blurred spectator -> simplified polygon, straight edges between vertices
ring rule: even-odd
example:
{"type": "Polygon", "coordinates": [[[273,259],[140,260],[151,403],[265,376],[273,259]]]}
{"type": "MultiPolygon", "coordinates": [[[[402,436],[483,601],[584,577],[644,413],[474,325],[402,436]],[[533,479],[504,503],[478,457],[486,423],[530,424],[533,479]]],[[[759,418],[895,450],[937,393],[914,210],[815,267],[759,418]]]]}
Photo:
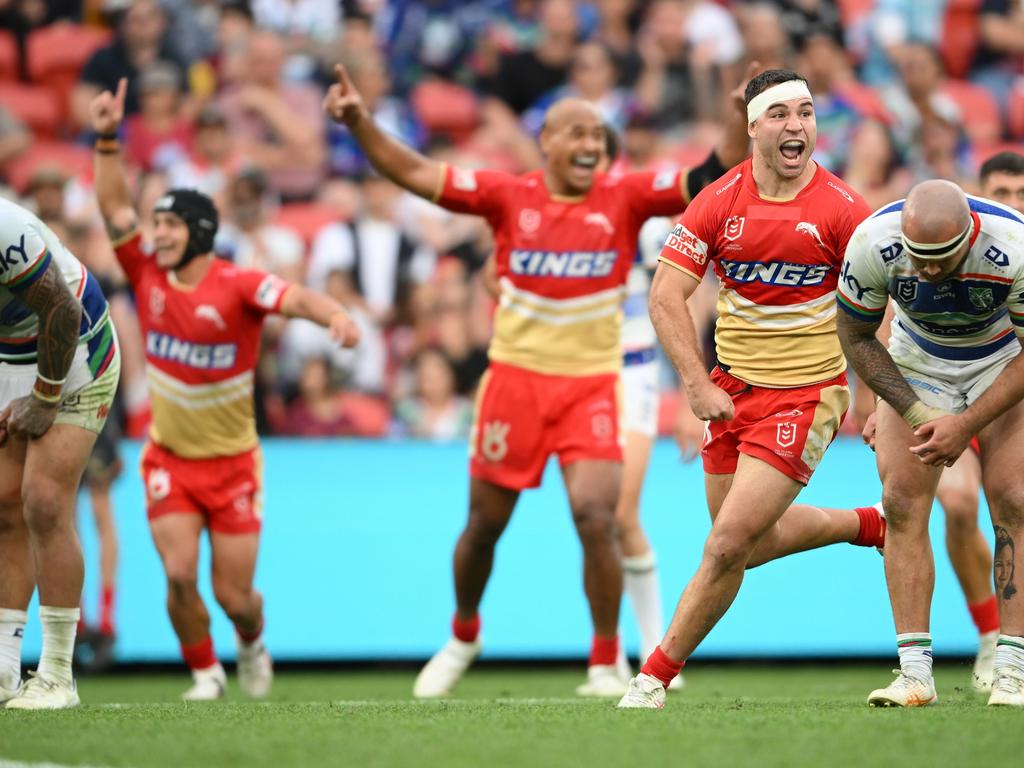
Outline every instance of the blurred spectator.
{"type": "MultiPolygon", "coordinates": [[[[389,95],[391,84],[385,61],[379,54],[350,59],[346,66],[368,109],[381,129],[420,151],[426,146],[426,133],[407,101],[389,95]]],[[[362,151],[345,126],[330,120],[328,130],[329,173],[335,176],[362,177],[372,170],[362,151]]]]}
{"type": "Polygon", "coordinates": [[[321,91],[308,84],[282,82],[282,70],[285,54],[283,43],[275,33],[258,30],[249,37],[246,53],[246,67],[242,80],[222,94],[219,103],[227,119],[232,138],[245,158],[266,172],[271,187],[286,200],[306,200],[311,199],[322,176],[322,165],[325,155],[323,114],[320,109],[321,91]]]}
{"type": "Polygon", "coordinates": [[[31,133],[4,105],[0,103],[0,171],[4,164],[21,154],[31,145],[33,138],[31,133]]]}
{"type": "Polygon", "coordinates": [[[140,72],[158,61],[169,61],[179,66],[180,90],[187,91],[187,84],[184,74],[187,67],[171,47],[167,33],[167,19],[157,0],[133,0],[118,16],[115,39],[111,44],[96,51],[84,66],[79,83],[72,93],[72,118],[78,128],[89,125],[89,102],[103,90],[115,91],[120,77],[128,78],[128,88],[125,104],[125,115],[133,115],[141,109],[137,80],[140,72]]]}
{"type": "Polygon", "coordinates": [[[636,83],[640,75],[644,62],[637,48],[636,35],[640,13],[640,3],[636,0],[596,0],[595,4],[598,14],[598,27],[592,39],[603,44],[613,57],[621,86],[630,86],[636,83]]]}
{"type": "Polygon", "coordinates": [[[502,57],[499,62],[497,74],[488,86],[488,92],[502,102],[516,114],[521,114],[537,101],[541,96],[564,83],[567,79],[574,54],[579,29],[575,4],[569,0],[544,0],[540,12],[541,37],[535,49],[512,53],[502,57]]]}
{"type": "Polygon", "coordinates": [[[792,68],[793,41],[784,25],[783,18],[778,5],[768,2],[756,2],[743,5],[738,12],[747,61],[757,61],[766,69],[792,68]]]}
{"type": "Polygon", "coordinates": [[[311,80],[321,63],[328,63],[336,54],[336,47],[341,24],[340,3],[336,0],[252,0],[251,7],[255,23],[258,27],[275,31],[284,39],[287,55],[284,71],[284,78],[292,80],[311,80]]]}
{"type": "Polygon", "coordinates": [[[387,403],[382,399],[354,392],[342,392],[332,380],[329,363],[322,357],[313,357],[306,361],[299,382],[299,394],[292,403],[285,405],[275,399],[268,403],[268,417],[274,433],[308,437],[345,436],[380,437],[388,433],[389,409],[387,403]]]}
{"type": "Polygon", "coordinates": [[[394,432],[399,436],[442,441],[456,440],[468,436],[473,416],[472,403],[466,398],[455,393],[455,377],[453,367],[443,352],[437,348],[429,347],[419,352],[415,360],[415,394],[400,401],[396,406],[394,432]]]}
{"type": "Polygon", "coordinates": [[[911,43],[920,43],[937,47],[940,40],[947,0],[877,0],[869,22],[869,46],[861,74],[864,81],[873,86],[883,86],[895,78],[904,47],[911,43]]]}
{"type": "Polygon", "coordinates": [[[234,145],[228,131],[226,117],[216,105],[210,104],[196,116],[193,140],[189,157],[180,158],[167,168],[169,186],[173,188],[196,188],[213,197],[221,210],[226,204],[225,193],[229,179],[241,170],[245,162],[234,145]]]}
{"type": "Polygon", "coordinates": [[[909,172],[901,166],[900,159],[887,128],[881,123],[868,121],[861,126],[854,136],[845,168],[844,180],[864,196],[871,208],[876,209],[904,196],[910,190],[911,180],[909,172]]]}
{"type": "Polygon", "coordinates": [[[971,79],[989,90],[996,98],[1002,110],[1006,112],[1007,101],[1015,79],[1020,76],[1024,62],[1024,5],[1013,0],[981,0],[979,12],[980,44],[976,53],[971,73],[971,79]]]}
{"type": "Polygon", "coordinates": [[[215,243],[215,252],[244,269],[258,269],[275,274],[291,282],[302,283],[305,246],[301,237],[290,229],[271,223],[269,218],[271,199],[264,174],[256,169],[248,169],[233,178],[229,185],[227,197],[215,243]]]}
{"type": "Polygon", "coordinates": [[[222,3],[216,31],[216,51],[213,57],[213,64],[219,85],[223,88],[238,83],[243,77],[246,66],[246,53],[248,37],[253,31],[255,27],[251,9],[247,0],[230,0],[222,3]]]}
{"type": "Polygon", "coordinates": [[[34,29],[57,22],[66,21],[80,21],[82,0],[0,0],[0,29],[8,30],[14,35],[18,50],[19,79],[28,80],[28,73],[26,65],[26,41],[29,34],[34,29]]]}
{"type": "Polygon", "coordinates": [[[539,135],[548,108],[557,100],[568,97],[578,97],[594,105],[606,123],[621,131],[624,127],[630,114],[639,107],[654,106],[638,104],[630,90],[617,86],[618,78],[613,58],[610,53],[601,43],[588,42],[580,45],[574,54],[569,83],[542,96],[523,116],[523,124],[528,133],[534,136],[539,135]]]}
{"type": "Polygon", "coordinates": [[[380,10],[375,19],[378,35],[387,54],[389,69],[396,77],[397,95],[404,96],[428,74],[435,74],[468,86],[473,78],[471,59],[475,44],[501,10],[504,0],[389,0],[380,10]]]}
{"type": "MultiPolygon", "coordinates": [[[[67,180],[66,174],[58,167],[51,165],[40,165],[32,174],[27,191],[30,207],[41,220],[56,231],[62,236],[62,241],[71,249],[72,245],[64,235],[68,234],[65,224],[65,200],[64,191],[67,180]]],[[[84,249],[76,249],[74,253],[84,253],[84,249]]]]}
{"type": "Polygon", "coordinates": [[[397,223],[396,205],[402,192],[390,182],[378,176],[368,176],[363,183],[365,208],[354,222],[330,224],[318,233],[313,245],[307,281],[312,288],[323,290],[328,273],[340,270],[348,277],[343,303],[348,307],[361,307],[381,328],[397,324],[411,325],[416,290],[428,281],[434,270],[436,257],[433,252],[411,240],[397,223]]]}
{"type": "Polygon", "coordinates": [[[835,0],[772,0],[781,13],[781,23],[789,38],[791,46],[796,49],[801,49],[808,37],[825,35],[831,37],[841,48],[843,44],[842,14],[840,7],[842,3],[835,0]]]}
{"type": "Polygon", "coordinates": [[[216,54],[218,42],[217,33],[222,7],[233,4],[219,0],[159,0],[167,18],[170,43],[180,59],[190,65],[202,59],[207,59],[216,54]]]}
{"type": "Polygon", "coordinates": [[[909,168],[912,184],[931,179],[939,178],[953,181],[969,192],[977,190],[973,170],[974,164],[971,149],[962,126],[962,117],[960,111],[955,105],[944,103],[922,127],[919,139],[909,157],[909,168]]]}
{"type": "Polygon", "coordinates": [[[173,63],[159,61],[148,66],[140,73],[137,81],[140,100],[140,112],[127,118],[124,124],[124,156],[127,162],[145,172],[153,170],[164,170],[180,162],[187,157],[192,144],[194,131],[192,121],[182,113],[181,73],[173,63]]]}

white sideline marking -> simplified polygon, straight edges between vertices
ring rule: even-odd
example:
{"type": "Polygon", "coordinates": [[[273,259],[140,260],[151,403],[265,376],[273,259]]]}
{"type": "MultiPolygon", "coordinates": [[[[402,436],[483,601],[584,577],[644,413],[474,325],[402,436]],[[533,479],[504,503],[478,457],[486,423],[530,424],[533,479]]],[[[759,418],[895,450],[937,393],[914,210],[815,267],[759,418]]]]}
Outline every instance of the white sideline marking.
{"type": "Polygon", "coordinates": [[[13,761],[0,758],[0,768],[104,768],[99,766],[92,766],[76,764],[61,764],[49,762],[31,762],[13,761]]]}
{"type": "MultiPolygon", "coordinates": [[[[319,705],[358,707],[384,706],[396,704],[412,704],[424,706],[494,704],[518,706],[568,705],[586,705],[614,701],[606,699],[577,697],[565,698],[507,698],[485,699],[406,699],[303,701],[242,701],[233,703],[243,703],[251,707],[271,708],[290,705],[306,706],[319,705]]],[[[101,709],[133,709],[162,708],[186,702],[114,702],[92,705],[101,709]]],[[[10,767],[0,762],[0,768],[10,767]]],[[[209,702],[214,706],[221,702],[209,702]]]]}

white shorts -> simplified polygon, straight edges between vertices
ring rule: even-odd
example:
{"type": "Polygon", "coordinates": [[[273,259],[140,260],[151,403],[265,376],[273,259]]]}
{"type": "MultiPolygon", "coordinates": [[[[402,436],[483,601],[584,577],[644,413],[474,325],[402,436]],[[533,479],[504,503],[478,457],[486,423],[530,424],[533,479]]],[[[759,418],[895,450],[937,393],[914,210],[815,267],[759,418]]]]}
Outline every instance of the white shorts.
{"type": "Polygon", "coordinates": [[[1010,361],[1021,351],[1021,346],[1014,337],[1009,343],[985,357],[977,359],[952,359],[948,356],[939,356],[926,351],[903,333],[894,333],[890,341],[889,352],[906,380],[923,403],[954,413],[960,413],[979,398],[987,389],[1010,361]]]}
{"type": "Polygon", "coordinates": [[[655,438],[657,434],[660,392],[659,391],[659,364],[651,349],[651,355],[637,354],[644,361],[630,364],[628,354],[621,375],[624,405],[621,431],[625,433],[632,432],[655,438]],[[645,356],[651,359],[644,360],[645,356]]]}

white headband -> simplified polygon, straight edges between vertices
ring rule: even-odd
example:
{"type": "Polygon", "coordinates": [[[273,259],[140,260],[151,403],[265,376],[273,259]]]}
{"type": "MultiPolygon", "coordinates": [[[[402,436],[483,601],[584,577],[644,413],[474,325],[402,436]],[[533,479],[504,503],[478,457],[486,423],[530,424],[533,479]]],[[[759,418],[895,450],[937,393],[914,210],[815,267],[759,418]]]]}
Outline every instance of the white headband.
{"type": "Polygon", "coordinates": [[[760,93],[751,100],[747,107],[748,123],[756,121],[771,105],[782,102],[802,97],[813,102],[811,94],[804,80],[791,80],[773,86],[760,93]]]}
{"type": "Polygon", "coordinates": [[[972,218],[961,232],[949,240],[938,243],[924,243],[911,240],[901,231],[901,240],[907,251],[916,258],[926,260],[940,260],[949,256],[961,246],[973,233],[974,223],[972,218]]]}

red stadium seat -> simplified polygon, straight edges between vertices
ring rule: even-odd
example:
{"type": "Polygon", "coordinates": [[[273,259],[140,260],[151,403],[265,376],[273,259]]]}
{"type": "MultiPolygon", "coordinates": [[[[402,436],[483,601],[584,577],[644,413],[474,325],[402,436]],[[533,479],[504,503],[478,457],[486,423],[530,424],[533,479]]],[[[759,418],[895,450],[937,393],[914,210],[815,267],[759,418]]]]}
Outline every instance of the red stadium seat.
{"type": "Polygon", "coordinates": [[[0,101],[6,109],[22,122],[37,136],[47,138],[55,137],[60,126],[62,115],[62,110],[58,94],[48,87],[7,82],[0,84],[0,101]]]}
{"type": "Polygon", "coordinates": [[[974,59],[974,55],[980,40],[979,15],[980,0],[949,0],[945,11],[939,46],[939,51],[950,77],[959,78],[966,76],[974,59]]]}
{"type": "Polygon", "coordinates": [[[943,92],[956,103],[960,110],[965,130],[972,143],[979,145],[992,144],[999,141],[1003,134],[1003,126],[998,104],[990,92],[985,88],[963,80],[948,80],[943,87],[943,92]]]}
{"type": "Polygon", "coordinates": [[[19,79],[19,73],[18,69],[19,61],[19,55],[16,40],[13,34],[6,30],[0,30],[0,81],[14,81],[19,79]]]}
{"type": "Polygon", "coordinates": [[[34,172],[42,166],[58,166],[70,176],[92,178],[92,152],[90,148],[70,143],[49,141],[36,141],[23,153],[6,164],[4,171],[8,182],[20,195],[25,192],[34,172]]]}
{"type": "Polygon", "coordinates": [[[840,10],[843,27],[848,28],[853,26],[861,20],[865,16],[874,10],[875,0],[839,0],[838,4],[840,10]]]}
{"type": "Polygon", "coordinates": [[[317,203],[292,203],[281,206],[275,217],[275,224],[291,229],[304,239],[307,245],[311,244],[317,233],[327,224],[339,221],[339,217],[336,209],[317,203]]]}
{"type": "Polygon", "coordinates": [[[27,40],[26,51],[29,78],[34,82],[47,85],[57,91],[60,96],[61,115],[66,115],[69,108],[69,95],[78,81],[84,64],[96,50],[110,42],[113,34],[108,30],[68,23],[59,23],[37,29],[30,34],[27,40]]]}
{"type": "Polygon", "coordinates": [[[1024,139],[1024,87],[1015,87],[1010,92],[1008,104],[1008,122],[1009,131],[1011,136],[1018,139],[1024,139]]]}
{"type": "Polygon", "coordinates": [[[476,98],[472,92],[460,86],[436,80],[428,80],[416,86],[411,95],[411,102],[418,117],[428,130],[434,134],[447,134],[457,143],[469,137],[479,124],[479,105],[476,98]]]}

